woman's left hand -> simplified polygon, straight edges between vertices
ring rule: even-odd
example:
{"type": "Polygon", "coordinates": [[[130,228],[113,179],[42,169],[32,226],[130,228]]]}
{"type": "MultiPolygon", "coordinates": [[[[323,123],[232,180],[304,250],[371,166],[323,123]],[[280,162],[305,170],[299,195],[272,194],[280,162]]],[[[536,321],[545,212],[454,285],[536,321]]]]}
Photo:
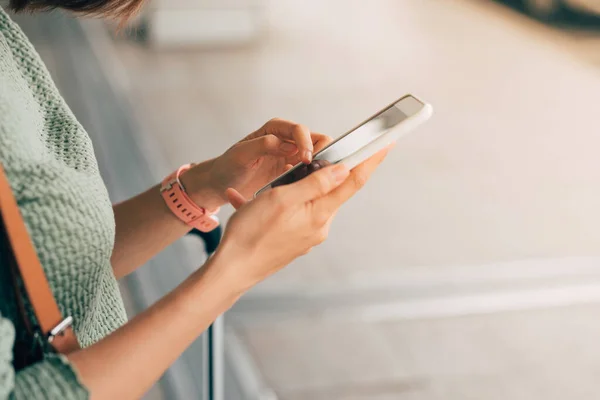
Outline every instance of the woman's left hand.
{"type": "MultiPolygon", "coordinates": [[[[226,189],[233,188],[249,199],[259,189],[294,165],[300,162],[311,163],[313,154],[319,151],[332,141],[331,137],[321,134],[311,132],[307,127],[293,122],[280,119],[272,119],[260,128],[229,148],[225,153],[205,165],[198,165],[198,174],[193,174],[194,168],[190,172],[190,187],[199,186],[200,193],[195,194],[192,188],[191,192],[192,198],[197,198],[198,204],[204,206],[203,201],[212,198],[214,203],[216,197],[223,203],[227,201],[225,194],[226,189]],[[193,175],[203,175],[202,179],[193,179],[193,175]]],[[[183,182],[187,189],[188,184],[183,182]]]]}

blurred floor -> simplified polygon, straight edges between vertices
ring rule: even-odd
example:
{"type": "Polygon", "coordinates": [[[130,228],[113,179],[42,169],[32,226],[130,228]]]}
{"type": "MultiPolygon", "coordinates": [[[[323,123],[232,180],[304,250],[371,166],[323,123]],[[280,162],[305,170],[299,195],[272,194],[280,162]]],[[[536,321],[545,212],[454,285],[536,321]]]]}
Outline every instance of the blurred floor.
{"type": "Polygon", "coordinates": [[[203,51],[154,52],[122,38],[117,41],[117,56],[126,68],[120,84],[126,85],[147,134],[161,144],[172,165],[213,157],[273,116],[300,121],[315,130],[336,136],[392,100],[410,91],[434,104],[436,118],[400,143],[368,186],[340,212],[327,243],[257,288],[230,313],[229,321],[254,357],[262,375],[282,399],[591,399],[600,362],[595,350],[600,326],[597,317],[600,300],[599,223],[600,186],[598,108],[600,101],[600,31],[568,32],[541,25],[494,3],[470,0],[440,2],[435,0],[311,1],[278,0],[269,2],[269,29],[263,39],[249,47],[203,51]]]}

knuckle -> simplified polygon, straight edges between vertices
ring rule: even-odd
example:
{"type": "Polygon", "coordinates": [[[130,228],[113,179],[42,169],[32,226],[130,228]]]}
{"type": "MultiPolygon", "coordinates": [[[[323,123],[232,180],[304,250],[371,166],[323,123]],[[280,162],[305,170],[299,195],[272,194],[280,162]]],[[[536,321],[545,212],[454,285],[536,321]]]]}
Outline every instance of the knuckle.
{"type": "Polygon", "coordinates": [[[265,147],[270,148],[276,147],[278,144],[279,140],[275,135],[271,134],[267,134],[262,137],[263,145],[264,143],[265,147]]]}
{"type": "Polygon", "coordinates": [[[359,189],[363,187],[364,187],[368,180],[368,175],[367,175],[363,173],[359,172],[354,174],[353,175],[353,183],[355,187],[359,189]]]}
{"type": "Polygon", "coordinates": [[[271,204],[275,211],[282,211],[285,207],[285,205],[283,193],[281,189],[280,188],[276,188],[268,192],[269,199],[271,204]]]}
{"type": "Polygon", "coordinates": [[[294,131],[303,132],[309,132],[308,128],[304,125],[297,123],[293,123],[292,129],[293,127],[294,131]]]}
{"type": "Polygon", "coordinates": [[[327,175],[323,173],[314,173],[313,178],[319,194],[320,195],[322,196],[328,193],[330,185],[330,182],[327,175]]]}
{"type": "Polygon", "coordinates": [[[327,223],[329,219],[329,215],[327,213],[323,212],[318,212],[314,217],[313,222],[315,226],[316,227],[320,228],[322,227],[327,223]]]}
{"type": "Polygon", "coordinates": [[[316,235],[315,240],[317,244],[321,244],[327,240],[328,236],[328,231],[324,229],[323,229],[319,231],[318,232],[316,235]]]}

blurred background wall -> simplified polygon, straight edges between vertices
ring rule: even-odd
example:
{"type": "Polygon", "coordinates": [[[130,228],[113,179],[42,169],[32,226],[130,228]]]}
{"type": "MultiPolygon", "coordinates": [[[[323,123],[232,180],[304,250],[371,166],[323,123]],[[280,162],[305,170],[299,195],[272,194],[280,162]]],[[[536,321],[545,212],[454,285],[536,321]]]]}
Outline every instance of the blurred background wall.
{"type": "MultiPolygon", "coordinates": [[[[78,22],[56,15],[19,19],[50,68],[65,96],[94,139],[105,179],[115,200],[135,194],[182,163],[212,158],[275,115],[304,123],[314,130],[336,136],[408,91],[434,104],[435,116],[423,128],[402,140],[366,189],[341,210],[327,242],[248,294],[225,317],[225,399],[314,399],[594,399],[600,355],[597,339],[600,334],[600,233],[600,170],[598,166],[600,91],[600,31],[595,2],[525,2],[401,0],[251,1],[174,0],[153,2],[128,29],[116,34],[114,25],[91,21],[78,22]]],[[[148,305],[203,261],[203,250],[191,239],[185,240],[176,266],[169,257],[158,258],[122,286],[131,299],[131,312],[148,305]]],[[[180,361],[150,396],[193,398],[203,391],[203,341],[180,361]]]]}

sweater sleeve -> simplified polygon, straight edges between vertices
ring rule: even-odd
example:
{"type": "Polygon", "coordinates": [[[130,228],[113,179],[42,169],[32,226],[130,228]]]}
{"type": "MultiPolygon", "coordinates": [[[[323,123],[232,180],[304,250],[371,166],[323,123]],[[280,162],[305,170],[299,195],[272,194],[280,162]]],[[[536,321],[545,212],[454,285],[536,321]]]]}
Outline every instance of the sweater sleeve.
{"type": "Polygon", "coordinates": [[[88,391],[79,380],[75,371],[65,356],[57,354],[49,355],[44,360],[15,373],[12,364],[12,351],[15,334],[12,322],[0,316],[0,400],[10,399],[19,400],[25,399],[32,400],[44,399],[51,400],[57,399],[74,400],[87,399],[89,395],[88,391]]]}

